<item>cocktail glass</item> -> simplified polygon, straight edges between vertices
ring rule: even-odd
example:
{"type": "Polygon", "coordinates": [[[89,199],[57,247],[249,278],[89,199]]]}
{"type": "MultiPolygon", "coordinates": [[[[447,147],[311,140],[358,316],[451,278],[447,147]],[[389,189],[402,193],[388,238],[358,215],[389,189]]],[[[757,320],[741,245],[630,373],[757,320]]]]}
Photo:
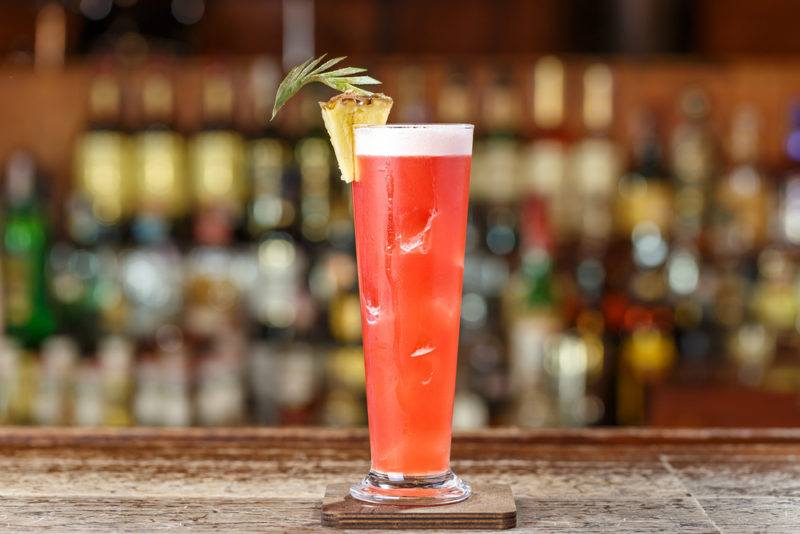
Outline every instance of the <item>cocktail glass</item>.
{"type": "Polygon", "coordinates": [[[357,180],[352,185],[365,364],[372,469],[350,492],[353,497],[367,502],[418,505],[448,504],[469,498],[471,488],[450,470],[452,416],[455,384],[473,130],[473,126],[464,124],[361,126],[355,128],[357,180]]]}

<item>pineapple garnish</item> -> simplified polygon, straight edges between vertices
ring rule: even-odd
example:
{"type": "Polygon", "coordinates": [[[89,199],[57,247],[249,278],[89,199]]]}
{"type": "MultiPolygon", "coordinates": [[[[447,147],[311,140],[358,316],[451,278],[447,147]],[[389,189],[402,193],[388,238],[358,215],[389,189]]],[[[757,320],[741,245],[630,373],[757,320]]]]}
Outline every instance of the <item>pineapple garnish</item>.
{"type": "Polygon", "coordinates": [[[311,59],[291,69],[278,88],[272,115],[273,119],[281,107],[307,83],[318,82],[343,92],[320,104],[324,123],[331,140],[343,180],[348,183],[358,179],[355,165],[354,142],[354,126],[359,125],[381,125],[386,124],[393,102],[391,98],[383,94],[371,92],[357,86],[381,84],[378,80],[362,74],[367,70],[359,67],[346,67],[333,70],[327,70],[342,61],[345,57],[334,58],[320,64],[326,55],[315,59],[311,59]]]}

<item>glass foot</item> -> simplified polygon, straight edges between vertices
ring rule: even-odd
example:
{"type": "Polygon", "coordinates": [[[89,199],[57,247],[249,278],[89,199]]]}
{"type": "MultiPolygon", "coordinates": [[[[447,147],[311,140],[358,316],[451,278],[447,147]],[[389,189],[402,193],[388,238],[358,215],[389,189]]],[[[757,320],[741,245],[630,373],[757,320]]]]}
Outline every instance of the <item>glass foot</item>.
{"type": "Polygon", "coordinates": [[[428,506],[450,504],[462,501],[468,498],[472,492],[470,486],[449,470],[441,475],[423,476],[404,476],[400,474],[386,474],[372,471],[359,483],[351,487],[350,494],[356,499],[376,504],[382,504],[428,506]]]}

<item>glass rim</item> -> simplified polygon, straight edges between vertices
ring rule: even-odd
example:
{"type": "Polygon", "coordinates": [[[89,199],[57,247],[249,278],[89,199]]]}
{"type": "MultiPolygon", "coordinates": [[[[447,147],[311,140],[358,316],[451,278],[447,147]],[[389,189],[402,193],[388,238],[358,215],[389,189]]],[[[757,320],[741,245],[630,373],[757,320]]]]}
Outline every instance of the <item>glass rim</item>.
{"type": "Polygon", "coordinates": [[[374,125],[364,124],[354,125],[354,129],[393,129],[402,130],[423,129],[427,130],[444,129],[474,129],[474,125],[467,123],[421,123],[417,124],[396,124],[374,125]]]}

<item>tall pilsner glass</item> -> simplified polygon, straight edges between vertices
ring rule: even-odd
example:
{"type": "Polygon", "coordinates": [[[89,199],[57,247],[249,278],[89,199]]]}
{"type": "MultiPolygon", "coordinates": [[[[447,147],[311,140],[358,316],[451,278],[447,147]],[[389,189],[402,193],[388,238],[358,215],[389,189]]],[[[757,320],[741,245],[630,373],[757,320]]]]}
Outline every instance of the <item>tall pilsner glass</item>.
{"type": "Polygon", "coordinates": [[[468,498],[471,488],[450,470],[451,427],[455,385],[473,127],[465,124],[361,126],[355,128],[355,149],[358,180],[352,185],[365,362],[371,457],[371,470],[362,482],[350,488],[352,497],[375,503],[427,505],[457,502],[468,498]]]}

